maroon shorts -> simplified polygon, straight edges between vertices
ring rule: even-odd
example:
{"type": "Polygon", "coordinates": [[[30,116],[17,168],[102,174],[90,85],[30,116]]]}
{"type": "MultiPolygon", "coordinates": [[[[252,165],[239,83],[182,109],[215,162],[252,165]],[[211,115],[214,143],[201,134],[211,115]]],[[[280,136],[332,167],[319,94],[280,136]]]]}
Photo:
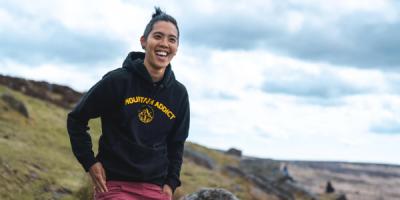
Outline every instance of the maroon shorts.
{"type": "Polygon", "coordinates": [[[161,187],[157,185],[148,183],[127,182],[121,181],[107,181],[106,185],[109,192],[100,193],[102,192],[95,192],[94,197],[95,200],[172,200],[167,194],[163,192],[161,187]]]}

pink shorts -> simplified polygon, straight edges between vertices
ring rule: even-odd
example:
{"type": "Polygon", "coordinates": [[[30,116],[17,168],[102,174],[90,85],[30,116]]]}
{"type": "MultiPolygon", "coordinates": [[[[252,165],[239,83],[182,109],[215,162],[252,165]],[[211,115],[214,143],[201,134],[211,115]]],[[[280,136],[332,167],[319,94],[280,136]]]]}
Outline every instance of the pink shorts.
{"type": "Polygon", "coordinates": [[[106,184],[108,191],[103,193],[95,192],[94,197],[95,200],[171,200],[171,197],[167,196],[169,195],[163,192],[161,187],[157,185],[148,183],[129,182],[121,181],[108,181],[106,184]]]}

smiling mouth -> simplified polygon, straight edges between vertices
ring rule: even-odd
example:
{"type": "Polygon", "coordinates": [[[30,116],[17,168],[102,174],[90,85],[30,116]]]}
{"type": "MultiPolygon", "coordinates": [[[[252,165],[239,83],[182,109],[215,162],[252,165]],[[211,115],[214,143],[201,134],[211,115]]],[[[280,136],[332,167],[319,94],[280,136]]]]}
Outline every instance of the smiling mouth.
{"type": "Polygon", "coordinates": [[[161,50],[157,51],[154,53],[158,56],[163,57],[167,57],[168,56],[168,52],[166,51],[159,51],[161,50]]]}

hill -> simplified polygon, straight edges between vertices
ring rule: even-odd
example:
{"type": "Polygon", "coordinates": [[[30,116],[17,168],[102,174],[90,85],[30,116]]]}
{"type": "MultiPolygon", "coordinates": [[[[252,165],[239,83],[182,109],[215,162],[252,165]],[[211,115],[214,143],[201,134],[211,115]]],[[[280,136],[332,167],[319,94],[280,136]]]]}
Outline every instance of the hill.
{"type": "Polygon", "coordinates": [[[348,199],[355,200],[398,199],[400,199],[400,190],[398,189],[400,185],[400,166],[394,165],[375,164],[363,163],[335,162],[316,162],[294,161],[289,161],[290,171],[293,177],[308,190],[315,193],[325,190],[327,181],[331,182],[336,190],[341,193],[345,193],[348,199]]]}
{"type": "MultiPolygon", "coordinates": [[[[73,93],[75,101],[82,95],[65,86],[56,86],[61,90],[54,90],[54,84],[32,81],[17,78],[1,76],[6,81],[0,82],[0,199],[90,199],[92,188],[90,184],[90,180],[72,154],[66,128],[66,117],[73,101],[67,101],[73,93]],[[23,87],[15,87],[16,82],[22,82],[23,87]],[[58,102],[69,102],[62,105],[58,102]]],[[[184,162],[181,175],[183,184],[175,193],[174,199],[179,199],[204,187],[224,188],[230,191],[240,199],[248,200],[291,199],[334,199],[343,198],[344,194],[363,199],[377,199],[382,196],[385,200],[399,197],[396,188],[400,185],[399,166],[387,166],[386,171],[379,165],[335,164],[337,163],[283,161],[244,157],[239,150],[227,152],[208,148],[188,141],[185,147],[184,162]],[[338,192],[331,194],[323,194],[326,180],[332,180],[338,192]],[[292,180],[283,173],[281,169],[282,162],[288,164],[292,180]],[[383,188],[378,186],[385,180],[390,180],[383,188]],[[359,184],[355,184],[359,177],[364,178],[359,184]],[[375,191],[365,189],[369,187],[374,187],[375,191]],[[346,185],[355,185],[350,189],[346,185]]],[[[97,140],[101,132],[99,119],[90,121],[91,132],[95,151],[97,148],[97,140]]]]}

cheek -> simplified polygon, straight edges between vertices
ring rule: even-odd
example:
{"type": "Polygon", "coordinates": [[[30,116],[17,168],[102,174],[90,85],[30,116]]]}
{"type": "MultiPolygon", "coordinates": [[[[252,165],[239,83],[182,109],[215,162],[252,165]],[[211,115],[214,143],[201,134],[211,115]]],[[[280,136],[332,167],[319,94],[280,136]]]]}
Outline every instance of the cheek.
{"type": "Polygon", "coordinates": [[[174,55],[175,55],[178,49],[178,46],[175,46],[171,48],[174,55]]]}

